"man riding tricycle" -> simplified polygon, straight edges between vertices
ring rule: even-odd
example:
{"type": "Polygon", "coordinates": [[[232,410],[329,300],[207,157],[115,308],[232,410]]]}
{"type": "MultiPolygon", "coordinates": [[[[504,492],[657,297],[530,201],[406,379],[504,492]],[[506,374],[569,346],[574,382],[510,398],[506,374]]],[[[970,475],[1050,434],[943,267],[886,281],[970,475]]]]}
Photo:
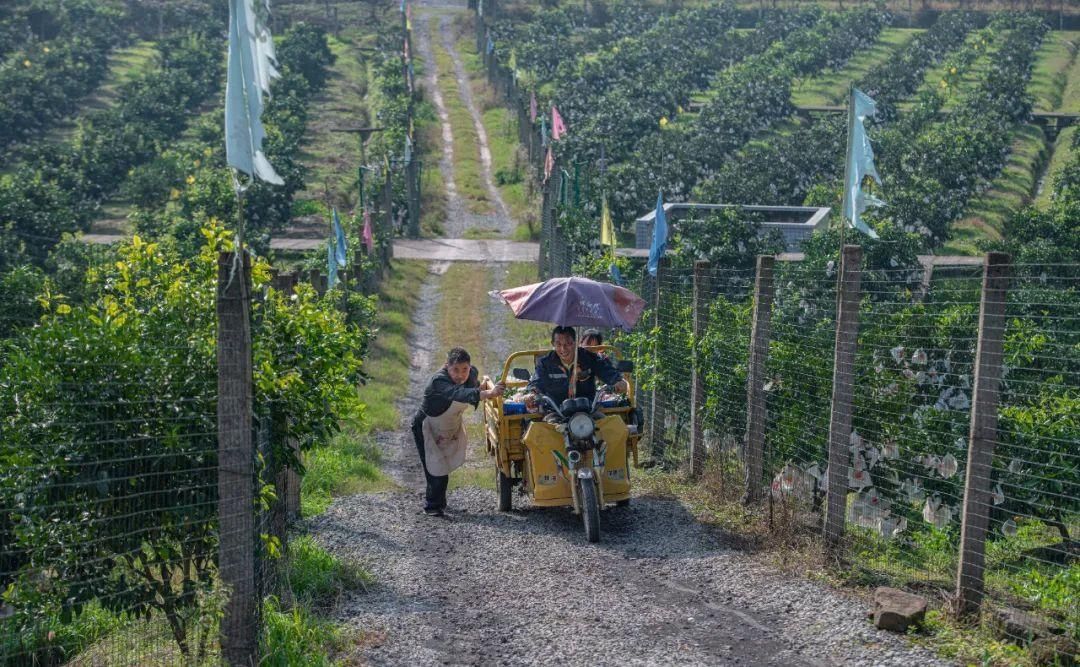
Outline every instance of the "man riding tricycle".
{"type": "MultiPolygon", "coordinates": [[[[501,377],[514,401],[499,396],[484,403],[485,435],[489,453],[495,458],[500,511],[511,510],[513,486],[518,485],[532,500],[532,504],[541,507],[569,507],[582,516],[587,539],[596,543],[600,534],[600,510],[608,504],[623,505],[630,503],[630,458],[636,463],[642,421],[633,399],[630,361],[617,361],[618,351],[610,347],[581,348],[577,343],[577,335],[571,324],[629,327],[637,320],[644,304],[637,296],[622,288],[577,278],[566,278],[499,293],[521,319],[531,312],[532,318],[560,322],[551,333],[552,349],[516,352],[507,359],[501,377]],[[529,301],[546,292],[540,288],[556,282],[561,283],[561,312],[548,312],[529,301]]],[[[495,386],[492,378],[485,378],[483,387],[495,386]]]]}

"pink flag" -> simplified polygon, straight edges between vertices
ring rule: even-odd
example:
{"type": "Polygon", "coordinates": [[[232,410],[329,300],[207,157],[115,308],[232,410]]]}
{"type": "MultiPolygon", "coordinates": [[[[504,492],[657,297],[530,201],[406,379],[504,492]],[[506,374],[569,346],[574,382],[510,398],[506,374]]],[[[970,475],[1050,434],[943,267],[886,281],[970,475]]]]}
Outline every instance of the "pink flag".
{"type": "Polygon", "coordinates": [[[374,247],[374,242],[371,221],[371,216],[370,211],[364,210],[364,224],[362,232],[362,239],[367,249],[369,255],[373,253],[374,247]]]}
{"type": "Polygon", "coordinates": [[[554,159],[551,145],[549,143],[544,165],[544,180],[547,181],[550,177],[554,168],[554,159]]]}
{"type": "Polygon", "coordinates": [[[567,130],[563,120],[556,107],[553,104],[552,109],[552,140],[559,140],[562,136],[566,134],[567,130]]]}
{"type": "Polygon", "coordinates": [[[530,99],[530,121],[535,124],[537,117],[537,102],[535,94],[535,91],[532,91],[530,99]]]}

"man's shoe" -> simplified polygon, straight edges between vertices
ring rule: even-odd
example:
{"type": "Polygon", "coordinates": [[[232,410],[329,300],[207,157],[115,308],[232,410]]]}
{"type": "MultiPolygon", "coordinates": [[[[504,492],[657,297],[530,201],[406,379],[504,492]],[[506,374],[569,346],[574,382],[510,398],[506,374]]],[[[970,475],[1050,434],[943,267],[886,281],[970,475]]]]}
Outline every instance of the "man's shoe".
{"type": "Polygon", "coordinates": [[[442,517],[444,514],[443,510],[439,508],[424,508],[424,513],[429,516],[442,517]]]}

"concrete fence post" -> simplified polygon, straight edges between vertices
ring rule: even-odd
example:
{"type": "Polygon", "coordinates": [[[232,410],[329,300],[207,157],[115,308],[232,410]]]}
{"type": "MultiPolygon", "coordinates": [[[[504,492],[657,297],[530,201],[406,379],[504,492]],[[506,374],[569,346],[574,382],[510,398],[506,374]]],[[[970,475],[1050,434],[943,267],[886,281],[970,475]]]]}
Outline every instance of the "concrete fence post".
{"type": "Polygon", "coordinates": [[[221,651],[224,662],[232,667],[257,664],[257,600],[255,580],[255,534],[253,412],[253,382],[251,344],[250,303],[251,299],[250,258],[246,253],[237,262],[235,253],[220,253],[218,266],[217,311],[218,328],[217,333],[218,398],[217,405],[218,451],[219,571],[219,576],[228,593],[220,626],[221,651]]]}
{"type": "Polygon", "coordinates": [[[690,449],[691,477],[700,477],[704,470],[706,459],[703,422],[705,407],[704,366],[702,346],[702,340],[706,332],[709,318],[709,303],[711,294],[710,261],[699,260],[694,263],[693,274],[692,373],[691,384],[690,429],[691,440],[690,449]]]}
{"type": "Polygon", "coordinates": [[[771,333],[771,314],[774,291],[774,268],[775,258],[771,256],[757,256],[754,295],[754,305],[748,363],[747,392],[747,413],[745,459],[745,480],[744,503],[748,504],[760,500],[763,480],[763,467],[765,440],[766,400],[764,385],[771,333]]]}
{"type": "MultiPolygon", "coordinates": [[[[285,526],[289,522],[299,518],[300,477],[295,466],[284,466],[280,471],[275,481],[276,493],[278,500],[274,505],[272,518],[273,534],[281,538],[283,549],[285,545],[285,526]]],[[[284,295],[288,296],[294,293],[299,277],[297,273],[283,273],[275,279],[273,286],[284,295]]],[[[300,455],[295,440],[289,439],[286,444],[294,453],[298,461],[300,455]]]]}
{"type": "Polygon", "coordinates": [[[837,308],[829,440],[827,503],[824,531],[827,548],[831,551],[838,547],[845,530],[849,464],[849,445],[853,412],[853,401],[861,280],[862,248],[855,245],[845,245],[842,250],[837,308]]]}
{"type": "Polygon", "coordinates": [[[383,252],[382,259],[382,274],[389,270],[390,261],[393,256],[393,240],[395,235],[393,219],[392,190],[392,180],[389,168],[386,172],[383,190],[384,224],[384,228],[382,236],[383,243],[382,248],[383,252]]]}
{"type": "Polygon", "coordinates": [[[406,182],[408,195],[408,236],[411,238],[419,238],[420,234],[420,188],[418,166],[415,156],[406,167],[406,182]]]}
{"type": "Polygon", "coordinates": [[[991,476],[993,455],[997,439],[997,416],[1002,370],[1006,301],[1010,269],[1010,258],[1006,253],[993,252],[985,255],[975,367],[965,488],[957,585],[957,610],[964,614],[978,612],[984,593],[985,548],[992,498],[991,476]]]}
{"type": "Polygon", "coordinates": [[[326,293],[326,281],[319,269],[311,269],[309,272],[309,281],[313,289],[321,296],[326,293]]]}
{"type": "MultiPolygon", "coordinates": [[[[649,424],[649,439],[652,459],[662,462],[666,452],[666,443],[665,426],[666,414],[661,397],[662,391],[655,379],[651,394],[649,424]]],[[[661,313],[663,305],[664,282],[668,279],[670,260],[663,256],[658,263],[657,272],[653,279],[653,302],[654,328],[659,330],[662,323],[661,313]]],[[[654,369],[660,370],[658,336],[654,336],[653,349],[654,369]]]]}

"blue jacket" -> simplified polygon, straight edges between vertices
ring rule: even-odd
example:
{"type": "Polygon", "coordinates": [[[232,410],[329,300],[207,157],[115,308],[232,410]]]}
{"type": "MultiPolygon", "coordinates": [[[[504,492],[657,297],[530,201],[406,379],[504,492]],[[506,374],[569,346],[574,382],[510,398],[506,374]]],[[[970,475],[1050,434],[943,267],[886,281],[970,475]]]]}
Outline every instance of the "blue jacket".
{"type": "MultiPolygon", "coordinates": [[[[528,389],[549,396],[558,404],[568,398],[569,380],[572,370],[572,365],[568,368],[563,365],[556,352],[553,350],[546,355],[538,359],[535,370],[529,382],[528,389]]],[[[593,400],[596,392],[596,378],[607,384],[616,384],[623,376],[614,366],[611,361],[583,348],[578,348],[578,362],[579,368],[577,382],[576,396],[593,400]]]]}

